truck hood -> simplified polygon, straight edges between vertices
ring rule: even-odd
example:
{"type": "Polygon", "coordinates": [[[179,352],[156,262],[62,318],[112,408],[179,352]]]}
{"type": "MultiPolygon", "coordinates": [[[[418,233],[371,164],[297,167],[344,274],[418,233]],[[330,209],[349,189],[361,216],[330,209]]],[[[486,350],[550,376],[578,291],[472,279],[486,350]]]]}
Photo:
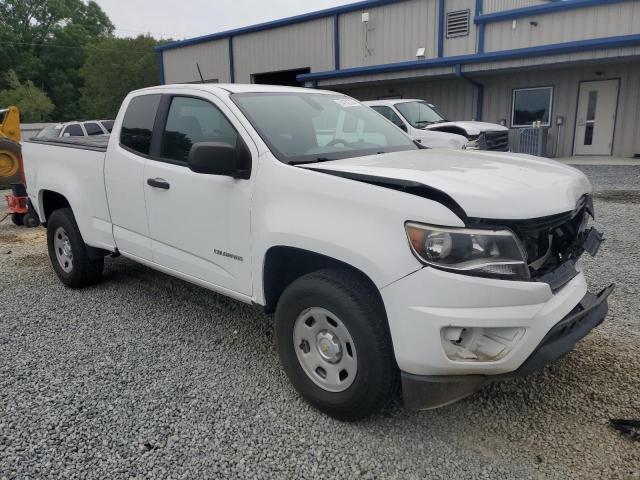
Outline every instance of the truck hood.
{"type": "Polygon", "coordinates": [[[418,183],[448,195],[462,208],[468,217],[509,220],[538,218],[574,210],[581,196],[591,192],[592,188],[586,176],[578,170],[555,161],[529,155],[483,151],[449,150],[442,149],[398,152],[309,164],[302,167],[346,177],[374,179],[377,185],[383,185],[385,179],[391,179],[397,186],[398,180],[418,183]]]}
{"type": "Polygon", "coordinates": [[[505,131],[509,129],[498,124],[475,121],[449,121],[451,122],[438,123],[425,127],[425,129],[437,131],[439,128],[446,127],[451,127],[451,126],[460,128],[466,131],[467,135],[474,136],[486,131],[505,131]]]}
{"type": "Polygon", "coordinates": [[[419,140],[424,146],[431,148],[449,148],[460,149],[468,142],[467,138],[461,135],[443,132],[428,130],[419,130],[415,129],[410,136],[415,140],[419,140]]]}

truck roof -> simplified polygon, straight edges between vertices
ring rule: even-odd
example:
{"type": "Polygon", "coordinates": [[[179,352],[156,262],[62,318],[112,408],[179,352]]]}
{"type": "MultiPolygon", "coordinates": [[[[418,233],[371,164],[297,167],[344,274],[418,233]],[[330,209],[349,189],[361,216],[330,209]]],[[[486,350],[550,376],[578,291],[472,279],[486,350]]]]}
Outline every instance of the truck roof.
{"type": "Polygon", "coordinates": [[[414,102],[422,102],[425,100],[413,99],[382,99],[380,100],[375,100],[363,101],[362,103],[366,105],[394,105],[399,103],[414,102]]]}
{"type": "Polygon", "coordinates": [[[288,92],[332,94],[336,94],[336,92],[308,88],[272,85],[252,84],[235,84],[213,83],[191,83],[187,84],[172,84],[146,88],[135,92],[172,89],[179,88],[204,90],[219,93],[223,91],[230,93],[247,93],[280,92],[284,93],[288,92]]]}

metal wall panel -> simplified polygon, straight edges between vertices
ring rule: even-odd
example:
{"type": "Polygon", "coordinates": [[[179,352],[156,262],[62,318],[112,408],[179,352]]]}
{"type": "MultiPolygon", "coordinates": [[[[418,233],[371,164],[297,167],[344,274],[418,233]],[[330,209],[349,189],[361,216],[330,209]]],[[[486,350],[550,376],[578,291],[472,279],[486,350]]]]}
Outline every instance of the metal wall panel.
{"type": "Polygon", "coordinates": [[[486,25],[485,42],[485,51],[489,52],[510,49],[521,48],[580,40],[635,34],[640,33],[640,1],[636,1],[587,8],[550,13],[493,23],[486,25]]]}
{"type": "Polygon", "coordinates": [[[251,75],[257,73],[263,73],[310,67],[312,72],[317,71],[333,70],[333,17],[328,17],[264,31],[237,36],[233,38],[235,71],[235,81],[239,83],[251,83],[251,75]]]}
{"type": "Polygon", "coordinates": [[[640,47],[626,47],[622,48],[604,49],[581,52],[535,57],[524,57],[519,59],[498,61],[481,63],[464,65],[462,69],[465,73],[494,71],[504,69],[530,67],[541,68],[545,67],[552,68],[558,68],[559,65],[565,65],[569,63],[591,61],[595,60],[602,61],[620,61],[620,57],[635,57],[640,56],[640,47]]]}
{"type": "Polygon", "coordinates": [[[446,38],[446,18],[444,25],[445,30],[444,35],[444,56],[450,56],[470,54],[476,53],[477,37],[477,27],[473,21],[475,14],[475,0],[446,0],[445,5],[445,12],[451,12],[463,10],[470,10],[470,23],[469,34],[466,36],[446,38]]]}
{"type": "Polygon", "coordinates": [[[508,10],[530,7],[532,6],[548,4],[548,0],[484,0],[483,11],[485,14],[498,12],[508,10]]]}
{"type": "Polygon", "coordinates": [[[340,63],[342,68],[356,67],[404,61],[417,59],[416,55],[418,48],[425,47],[425,58],[434,58],[437,54],[437,46],[438,4],[437,0],[408,0],[394,4],[352,12],[340,15],[340,63]],[[362,22],[362,15],[365,11],[369,13],[370,20],[367,25],[362,22]]]}
{"type": "Polygon", "coordinates": [[[549,153],[554,155],[556,142],[558,141],[557,156],[571,156],[573,149],[575,121],[580,81],[593,81],[620,78],[620,88],[613,147],[613,156],[629,157],[640,152],[640,62],[636,61],[632,63],[598,64],[576,68],[567,68],[552,70],[511,72],[502,75],[498,74],[482,77],[481,81],[485,86],[483,119],[492,123],[506,118],[508,126],[511,120],[512,96],[513,89],[541,86],[554,86],[552,114],[549,142],[549,153]],[[564,117],[564,125],[559,127],[555,124],[558,116],[564,117]]]}
{"type": "Polygon", "coordinates": [[[200,81],[196,63],[200,66],[203,78],[207,80],[217,79],[220,83],[229,82],[229,71],[228,40],[224,39],[170,50],[162,52],[164,65],[165,83],[184,83],[200,81]]]}
{"type": "Polygon", "coordinates": [[[475,92],[473,86],[461,79],[452,78],[431,81],[411,82],[401,82],[383,85],[376,85],[354,88],[342,87],[337,90],[360,100],[372,100],[382,98],[396,97],[421,99],[437,105],[444,115],[451,119],[458,120],[469,120],[473,118],[473,111],[475,104],[475,92]]]}
{"type": "Polygon", "coordinates": [[[396,81],[402,81],[408,79],[414,79],[419,76],[421,79],[435,77],[451,76],[455,74],[455,66],[447,66],[434,68],[392,72],[384,73],[341,78],[335,78],[318,81],[318,87],[329,89],[343,85],[360,85],[364,86],[373,82],[396,81]]]}

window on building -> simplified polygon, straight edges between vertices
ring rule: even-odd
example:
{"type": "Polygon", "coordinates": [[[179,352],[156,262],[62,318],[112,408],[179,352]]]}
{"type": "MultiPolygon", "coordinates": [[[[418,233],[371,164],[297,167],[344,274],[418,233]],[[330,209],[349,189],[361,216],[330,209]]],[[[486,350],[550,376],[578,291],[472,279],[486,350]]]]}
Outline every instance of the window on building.
{"type": "Polygon", "coordinates": [[[84,125],[87,135],[91,136],[98,135],[103,135],[104,133],[101,128],[97,123],[91,122],[84,123],[84,125]]]}
{"type": "Polygon", "coordinates": [[[525,127],[530,126],[534,123],[539,121],[542,126],[550,126],[550,121],[552,113],[553,91],[553,87],[538,87],[534,88],[515,89],[513,92],[512,107],[512,116],[511,123],[512,127],[525,127]]]}
{"type": "Polygon", "coordinates": [[[469,34],[470,15],[470,10],[463,10],[461,11],[447,12],[446,17],[446,34],[447,38],[466,36],[469,34]]]}
{"type": "Polygon", "coordinates": [[[121,145],[127,148],[144,155],[148,155],[150,151],[152,132],[156,114],[161,96],[162,95],[144,95],[133,98],[128,105],[122,125],[120,139],[121,145]]]}
{"type": "Polygon", "coordinates": [[[401,128],[406,128],[404,124],[399,115],[394,112],[393,109],[387,106],[372,106],[373,109],[382,115],[393,123],[397,126],[401,128]]]}
{"type": "Polygon", "coordinates": [[[209,102],[198,99],[186,97],[174,97],[171,103],[164,132],[162,137],[161,156],[163,158],[180,162],[186,162],[192,145],[199,142],[215,142],[226,143],[235,147],[238,135],[234,128],[221,111],[209,102]]]}
{"type": "Polygon", "coordinates": [[[84,136],[84,132],[79,124],[71,124],[66,127],[63,136],[84,136]]]}

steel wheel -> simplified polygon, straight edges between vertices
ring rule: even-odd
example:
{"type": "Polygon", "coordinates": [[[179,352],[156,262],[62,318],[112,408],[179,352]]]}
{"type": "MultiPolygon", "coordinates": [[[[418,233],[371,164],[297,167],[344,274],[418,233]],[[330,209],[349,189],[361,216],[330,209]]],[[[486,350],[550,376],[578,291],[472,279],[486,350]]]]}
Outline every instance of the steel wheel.
{"type": "Polygon", "coordinates": [[[349,388],[355,380],[357,372],[357,355],[354,342],[348,330],[342,321],[335,315],[323,308],[314,307],[304,310],[295,320],[293,336],[294,347],[299,362],[307,376],[317,385],[328,392],[341,392],[349,388]]]}
{"type": "Polygon", "coordinates": [[[60,266],[64,272],[69,273],[73,268],[73,254],[70,240],[66,231],[63,227],[58,227],[54,233],[54,247],[57,259],[60,266]]]}

